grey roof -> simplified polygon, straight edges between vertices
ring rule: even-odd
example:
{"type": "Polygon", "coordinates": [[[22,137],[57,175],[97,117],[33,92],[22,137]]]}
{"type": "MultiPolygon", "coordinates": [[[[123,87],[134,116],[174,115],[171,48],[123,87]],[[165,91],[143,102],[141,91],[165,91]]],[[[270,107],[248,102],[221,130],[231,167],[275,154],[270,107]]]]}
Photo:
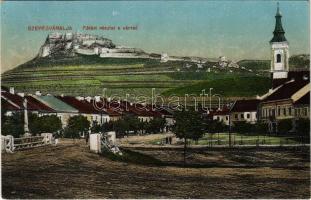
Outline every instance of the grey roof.
{"type": "Polygon", "coordinates": [[[65,112],[74,113],[78,113],[78,110],[69,105],[64,102],[53,96],[48,95],[46,96],[33,96],[37,99],[48,106],[53,109],[57,112],[65,112]]]}

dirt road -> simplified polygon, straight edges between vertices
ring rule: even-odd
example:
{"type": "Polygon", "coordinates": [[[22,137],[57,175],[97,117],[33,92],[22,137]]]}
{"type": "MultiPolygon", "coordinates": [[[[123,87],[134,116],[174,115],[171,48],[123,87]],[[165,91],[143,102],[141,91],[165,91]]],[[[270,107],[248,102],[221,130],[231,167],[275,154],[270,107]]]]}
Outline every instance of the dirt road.
{"type": "MultiPolygon", "coordinates": [[[[263,156],[262,152],[257,154],[244,152],[243,157],[237,158],[237,152],[216,152],[194,153],[193,158],[189,158],[190,163],[194,160],[202,162],[209,162],[213,161],[217,163],[216,167],[186,168],[174,166],[148,166],[112,161],[102,156],[89,152],[86,145],[81,140],[75,144],[66,141],[55,147],[46,147],[17,152],[13,154],[2,154],[2,198],[9,198],[310,198],[309,152],[268,152],[272,157],[263,156]],[[259,166],[244,164],[251,156],[253,164],[257,160],[261,162],[259,166]],[[270,165],[266,164],[275,162],[279,165],[270,165]],[[240,168],[237,164],[241,164],[240,168]]],[[[180,158],[181,152],[167,151],[147,151],[139,150],[139,151],[166,161],[172,160],[178,162],[180,158]]]]}

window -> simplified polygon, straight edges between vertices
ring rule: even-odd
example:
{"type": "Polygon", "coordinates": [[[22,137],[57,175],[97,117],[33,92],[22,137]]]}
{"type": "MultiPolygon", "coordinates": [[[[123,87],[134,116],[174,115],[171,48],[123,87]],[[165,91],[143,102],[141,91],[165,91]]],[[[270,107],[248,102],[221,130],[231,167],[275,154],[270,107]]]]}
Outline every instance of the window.
{"type": "Polygon", "coordinates": [[[283,115],[286,116],[286,108],[283,108],[283,115]]]}
{"type": "Polygon", "coordinates": [[[241,116],[241,119],[244,119],[244,114],[239,115],[241,116]]]}
{"type": "Polygon", "coordinates": [[[226,120],[230,119],[228,118],[230,117],[226,116],[226,120]]]}
{"type": "Polygon", "coordinates": [[[281,114],[281,110],[282,109],[278,108],[277,115],[280,116],[281,114]]]}
{"type": "Polygon", "coordinates": [[[278,63],[281,63],[281,54],[277,54],[276,60],[277,58],[276,62],[278,63]]]}
{"type": "Polygon", "coordinates": [[[235,114],[235,119],[238,119],[238,114],[235,114]]]}
{"type": "Polygon", "coordinates": [[[251,118],[250,117],[250,114],[247,114],[247,119],[251,118]]]}
{"type": "Polygon", "coordinates": [[[290,117],[292,114],[292,110],[293,109],[289,108],[289,113],[290,117]]]}

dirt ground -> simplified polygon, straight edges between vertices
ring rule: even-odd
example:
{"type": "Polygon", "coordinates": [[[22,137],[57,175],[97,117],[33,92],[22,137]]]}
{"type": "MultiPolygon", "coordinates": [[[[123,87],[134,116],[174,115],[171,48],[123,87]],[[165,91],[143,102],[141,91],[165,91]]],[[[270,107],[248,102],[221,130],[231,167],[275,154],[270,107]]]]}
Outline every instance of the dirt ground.
{"type": "Polygon", "coordinates": [[[163,150],[159,149],[140,149],[135,151],[153,156],[163,161],[168,166],[149,166],[112,161],[107,158],[90,152],[82,140],[75,143],[71,141],[63,141],[56,147],[50,146],[22,151],[11,154],[2,154],[2,198],[9,198],[299,198],[310,198],[310,168],[309,149],[289,150],[282,149],[264,150],[247,149],[243,150],[194,150],[187,157],[187,162],[196,166],[194,167],[182,167],[182,150],[167,149],[163,150]]]}

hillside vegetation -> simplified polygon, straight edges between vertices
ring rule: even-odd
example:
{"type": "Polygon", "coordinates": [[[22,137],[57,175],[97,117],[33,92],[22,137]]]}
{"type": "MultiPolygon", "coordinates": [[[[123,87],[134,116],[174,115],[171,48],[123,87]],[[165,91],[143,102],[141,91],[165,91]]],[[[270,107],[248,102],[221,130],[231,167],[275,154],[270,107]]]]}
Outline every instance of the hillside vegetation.
{"type": "MultiPolygon", "coordinates": [[[[82,56],[53,58],[36,58],[2,74],[2,84],[9,87],[14,86],[18,92],[34,92],[38,90],[44,93],[91,96],[96,95],[101,95],[106,87],[108,96],[112,94],[125,96],[125,92],[137,95],[151,95],[151,88],[155,88],[157,94],[169,95],[174,94],[183,95],[184,92],[197,94],[203,89],[207,89],[213,87],[215,92],[220,93],[225,96],[252,96],[266,92],[270,86],[269,73],[270,61],[266,60],[245,60],[239,61],[237,66],[231,67],[220,67],[218,62],[206,62],[200,66],[196,63],[189,61],[170,61],[162,63],[159,59],[136,58],[100,58],[97,56],[82,56]]],[[[296,58],[290,62],[301,63],[296,58]]]]}

